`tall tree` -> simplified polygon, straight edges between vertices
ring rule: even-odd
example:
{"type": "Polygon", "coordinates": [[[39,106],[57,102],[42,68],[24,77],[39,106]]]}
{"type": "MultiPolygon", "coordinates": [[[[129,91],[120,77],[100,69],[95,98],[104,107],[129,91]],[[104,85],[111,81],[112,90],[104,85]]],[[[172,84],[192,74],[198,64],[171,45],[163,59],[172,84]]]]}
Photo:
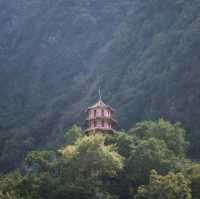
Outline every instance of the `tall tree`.
{"type": "Polygon", "coordinates": [[[137,136],[140,140],[144,140],[153,137],[157,139],[162,140],[166,143],[167,147],[171,150],[178,156],[185,156],[187,149],[188,142],[186,140],[186,132],[184,128],[182,127],[180,123],[177,123],[173,124],[168,121],[163,119],[160,119],[156,121],[146,121],[138,123],[136,125],[134,128],[130,130],[130,134],[133,134],[137,136]]]}
{"type": "Polygon", "coordinates": [[[136,145],[129,158],[126,165],[128,178],[130,178],[133,182],[135,186],[138,186],[142,184],[148,184],[149,175],[150,175],[150,170],[155,169],[159,171],[159,173],[165,174],[170,170],[171,166],[171,159],[175,157],[171,150],[168,149],[167,146],[164,141],[154,138],[150,138],[146,140],[142,140],[138,145],[136,145]]]}
{"type": "Polygon", "coordinates": [[[167,174],[169,175],[164,176],[158,175],[156,171],[154,169],[151,173],[149,185],[141,186],[139,187],[137,195],[133,198],[138,199],[192,199],[190,184],[190,181],[184,177],[185,176],[181,173],[176,174],[172,173],[167,174]]]}

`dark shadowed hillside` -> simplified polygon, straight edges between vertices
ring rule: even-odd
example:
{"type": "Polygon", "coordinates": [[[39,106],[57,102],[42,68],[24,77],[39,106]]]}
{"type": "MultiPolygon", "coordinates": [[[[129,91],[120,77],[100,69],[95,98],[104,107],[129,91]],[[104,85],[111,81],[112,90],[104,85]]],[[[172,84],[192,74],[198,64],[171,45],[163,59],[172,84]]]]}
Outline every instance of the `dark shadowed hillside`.
{"type": "Polygon", "coordinates": [[[181,121],[188,130],[188,136],[191,142],[190,150],[192,158],[200,158],[200,64],[200,0],[188,0],[151,0],[147,1],[141,0],[66,0],[14,0],[0,0],[0,90],[0,170],[8,170],[18,165],[28,151],[37,148],[50,148],[58,146],[62,141],[63,135],[67,128],[74,123],[83,123],[84,108],[96,101],[99,87],[103,90],[104,100],[116,108],[121,128],[130,128],[138,121],[146,119],[153,119],[163,117],[173,121],[181,121]]]}

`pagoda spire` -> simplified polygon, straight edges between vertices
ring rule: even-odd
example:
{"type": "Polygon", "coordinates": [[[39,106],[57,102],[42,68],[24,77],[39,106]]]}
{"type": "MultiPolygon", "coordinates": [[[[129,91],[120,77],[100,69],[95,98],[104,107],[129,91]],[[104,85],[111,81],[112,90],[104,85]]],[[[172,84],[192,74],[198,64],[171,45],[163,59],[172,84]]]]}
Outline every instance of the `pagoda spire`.
{"type": "Polygon", "coordinates": [[[99,86],[99,101],[103,101],[102,100],[101,88],[99,86]]]}

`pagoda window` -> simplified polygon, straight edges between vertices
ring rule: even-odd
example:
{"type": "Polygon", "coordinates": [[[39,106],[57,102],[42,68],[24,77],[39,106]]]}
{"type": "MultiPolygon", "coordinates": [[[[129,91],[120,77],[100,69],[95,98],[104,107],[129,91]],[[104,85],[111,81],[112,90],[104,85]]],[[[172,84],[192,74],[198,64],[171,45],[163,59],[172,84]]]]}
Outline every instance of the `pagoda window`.
{"type": "Polygon", "coordinates": [[[101,116],[104,117],[104,110],[101,110],[101,116]]]}
{"type": "Polygon", "coordinates": [[[96,125],[96,121],[94,121],[94,127],[96,127],[97,123],[96,125]]]}
{"type": "Polygon", "coordinates": [[[101,116],[101,109],[97,109],[97,116],[101,116]]]}
{"type": "Polygon", "coordinates": [[[105,125],[105,122],[103,120],[102,122],[102,127],[106,126],[105,125]]]}
{"type": "Polygon", "coordinates": [[[110,117],[110,113],[111,112],[107,111],[107,116],[110,117]]]}
{"type": "Polygon", "coordinates": [[[97,113],[96,109],[95,111],[94,109],[94,117],[96,117],[97,113]]]}
{"type": "Polygon", "coordinates": [[[101,121],[97,121],[97,126],[100,127],[101,127],[101,121]]]}

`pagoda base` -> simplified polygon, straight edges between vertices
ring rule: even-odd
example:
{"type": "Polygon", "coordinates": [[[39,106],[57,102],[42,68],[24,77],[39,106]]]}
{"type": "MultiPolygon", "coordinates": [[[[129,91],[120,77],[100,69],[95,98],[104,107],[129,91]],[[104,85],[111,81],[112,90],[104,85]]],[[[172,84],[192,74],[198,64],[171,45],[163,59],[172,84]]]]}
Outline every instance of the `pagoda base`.
{"type": "Polygon", "coordinates": [[[98,128],[90,128],[85,130],[84,132],[86,135],[97,134],[112,134],[116,131],[114,129],[110,128],[100,128],[96,127],[98,128]]]}

